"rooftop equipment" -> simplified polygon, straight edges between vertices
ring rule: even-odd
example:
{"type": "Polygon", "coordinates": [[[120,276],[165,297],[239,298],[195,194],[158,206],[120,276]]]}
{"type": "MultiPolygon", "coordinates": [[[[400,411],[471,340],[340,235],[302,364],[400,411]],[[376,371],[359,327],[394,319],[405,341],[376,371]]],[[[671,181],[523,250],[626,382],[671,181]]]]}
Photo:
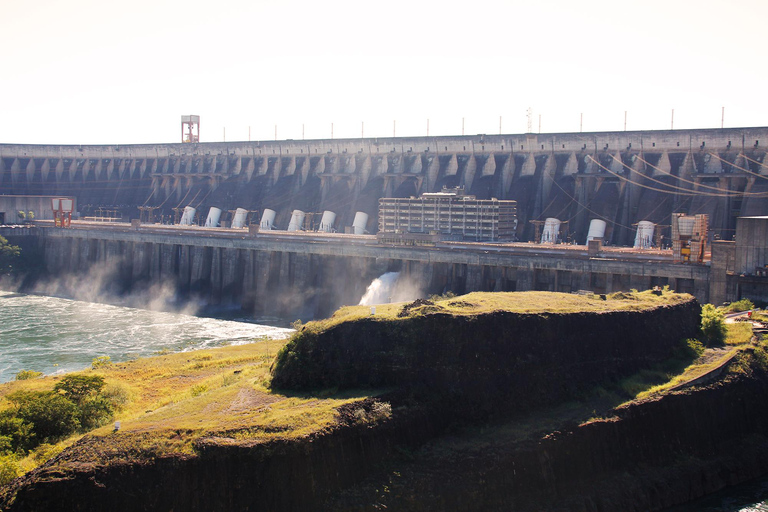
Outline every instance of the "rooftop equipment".
{"type": "Polygon", "coordinates": [[[190,206],[186,206],[183,211],[183,213],[179,225],[188,226],[193,226],[196,209],[190,206]]]}
{"type": "Polygon", "coordinates": [[[558,218],[547,218],[545,221],[540,243],[557,243],[559,238],[559,234],[561,222],[558,218]]]}
{"type": "Polygon", "coordinates": [[[212,207],[209,209],[209,213],[205,223],[205,227],[218,227],[222,211],[222,210],[216,207],[212,207]]]}
{"type": "Polygon", "coordinates": [[[336,215],[333,211],[324,211],[320,222],[319,231],[324,232],[333,232],[333,228],[335,221],[336,215]]]}
{"type": "Polygon", "coordinates": [[[244,228],[247,218],[248,210],[241,208],[237,208],[234,215],[231,226],[233,228],[244,228]]]}
{"type": "Polygon", "coordinates": [[[304,220],[306,215],[304,211],[297,209],[293,210],[287,231],[292,232],[299,231],[303,229],[304,220]]]}
{"type": "Polygon", "coordinates": [[[354,220],[352,225],[354,234],[357,235],[362,235],[366,233],[366,227],[368,222],[369,216],[367,213],[358,211],[355,215],[354,220]]]}
{"type": "Polygon", "coordinates": [[[648,221],[640,221],[637,225],[637,230],[633,248],[648,249],[653,246],[653,239],[655,227],[655,223],[648,221]]]}
{"type": "Polygon", "coordinates": [[[276,215],[276,211],[269,209],[264,209],[261,220],[260,225],[260,229],[263,230],[268,231],[273,229],[273,227],[276,215]]]}
{"type": "Polygon", "coordinates": [[[606,222],[600,219],[591,219],[587,237],[586,242],[587,246],[591,240],[598,239],[603,239],[605,235],[606,226],[607,226],[606,222]]]}

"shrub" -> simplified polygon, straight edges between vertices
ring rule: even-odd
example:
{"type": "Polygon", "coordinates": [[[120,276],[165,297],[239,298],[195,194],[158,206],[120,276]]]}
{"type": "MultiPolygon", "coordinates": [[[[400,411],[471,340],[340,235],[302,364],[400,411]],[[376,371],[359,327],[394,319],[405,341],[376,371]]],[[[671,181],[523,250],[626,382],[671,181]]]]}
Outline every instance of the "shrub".
{"type": "Polygon", "coordinates": [[[121,410],[124,406],[130,402],[131,398],[131,393],[124,385],[117,383],[113,384],[109,384],[104,387],[101,394],[110,401],[114,410],[117,411],[121,410]]]}
{"type": "Polygon", "coordinates": [[[58,393],[41,391],[34,392],[22,391],[17,391],[5,396],[16,406],[15,417],[32,424],[35,440],[39,442],[55,441],[73,433],[80,427],[78,407],[70,400],[58,393]]]}
{"type": "Polygon", "coordinates": [[[748,299],[743,299],[731,303],[727,306],[724,309],[726,313],[740,312],[747,311],[754,309],[755,305],[748,299]]]}
{"type": "Polygon", "coordinates": [[[59,393],[77,405],[77,417],[81,430],[88,430],[99,427],[109,421],[114,412],[114,406],[108,397],[104,396],[101,392],[105,385],[104,378],[97,375],[72,374],[66,376],[54,386],[54,391],[59,393]]]}
{"type": "Polygon", "coordinates": [[[54,457],[60,453],[63,449],[63,447],[55,445],[45,443],[40,445],[32,451],[31,455],[33,460],[38,464],[41,464],[46,461],[54,457]]]}
{"type": "Polygon", "coordinates": [[[372,405],[370,416],[375,421],[379,421],[390,418],[392,413],[391,404],[387,402],[377,402],[372,405]]]}
{"type": "Polygon", "coordinates": [[[701,330],[705,340],[708,345],[722,345],[725,340],[727,329],[725,324],[724,313],[718,310],[712,304],[706,304],[702,307],[701,320],[701,330]]]}
{"type": "Polygon", "coordinates": [[[112,364],[110,356],[100,356],[93,359],[91,365],[93,369],[103,368],[112,364]]]}
{"type": "Polygon", "coordinates": [[[81,374],[72,374],[66,376],[54,386],[54,390],[62,394],[69,399],[78,404],[83,400],[90,395],[97,394],[101,391],[105,384],[103,377],[97,375],[93,376],[81,374]]]}
{"type": "Polygon", "coordinates": [[[208,386],[205,384],[197,384],[193,386],[192,385],[191,392],[192,397],[196,397],[204,393],[208,390],[208,386]]]}
{"type": "Polygon", "coordinates": [[[31,370],[20,370],[15,376],[15,380],[26,380],[41,377],[44,373],[31,370]]]}
{"type": "Polygon", "coordinates": [[[7,410],[0,413],[0,454],[4,454],[25,451],[35,445],[35,438],[33,430],[33,425],[14,415],[13,411],[7,410]]]}
{"type": "Polygon", "coordinates": [[[89,395],[78,404],[78,417],[81,431],[87,431],[99,427],[107,423],[112,417],[115,409],[109,399],[102,395],[89,395]]]}
{"type": "Polygon", "coordinates": [[[10,483],[15,478],[21,474],[21,469],[17,457],[11,454],[12,455],[0,455],[0,486],[10,483]]]}

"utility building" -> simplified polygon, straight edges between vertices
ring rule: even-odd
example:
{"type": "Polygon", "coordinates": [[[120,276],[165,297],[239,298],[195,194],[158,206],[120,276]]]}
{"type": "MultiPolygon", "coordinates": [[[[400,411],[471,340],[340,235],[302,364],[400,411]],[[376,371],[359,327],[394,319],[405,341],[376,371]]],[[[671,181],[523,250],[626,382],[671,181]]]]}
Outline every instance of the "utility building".
{"type": "Polygon", "coordinates": [[[383,243],[425,240],[424,236],[414,235],[431,235],[433,239],[481,241],[512,241],[515,237],[517,222],[516,201],[506,200],[478,200],[475,196],[463,194],[463,187],[449,189],[445,188],[439,193],[424,193],[420,197],[402,198],[380,198],[379,203],[379,238],[383,243]]]}

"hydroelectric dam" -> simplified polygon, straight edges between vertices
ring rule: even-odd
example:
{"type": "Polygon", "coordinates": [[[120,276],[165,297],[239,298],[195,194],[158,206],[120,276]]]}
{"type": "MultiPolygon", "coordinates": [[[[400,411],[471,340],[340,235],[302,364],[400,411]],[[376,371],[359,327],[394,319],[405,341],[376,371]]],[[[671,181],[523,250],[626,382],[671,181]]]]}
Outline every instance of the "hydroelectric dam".
{"type": "Polygon", "coordinates": [[[764,237],[739,239],[737,227],[743,218],[768,215],[768,175],[765,162],[768,128],[732,128],[726,129],[428,137],[82,146],[0,144],[0,195],[74,196],[78,209],[71,229],[54,228],[44,221],[26,230],[1,229],[10,238],[33,237],[43,249],[48,273],[85,272],[98,263],[110,262],[118,283],[127,290],[169,278],[182,293],[196,294],[213,303],[231,301],[262,314],[299,314],[304,317],[325,315],[338,305],[356,302],[372,279],[388,271],[398,271],[424,293],[465,292],[476,290],[589,290],[600,293],[664,285],[712,302],[765,294],[758,267],[765,265],[764,256],[748,256],[766,245],[764,237]],[[480,199],[515,200],[517,205],[516,241],[507,243],[438,242],[428,247],[388,245],[377,241],[379,198],[405,198],[458,186],[480,199]],[[280,231],[288,226],[292,211],[336,213],[336,233],[291,233],[169,226],[129,221],[140,217],[139,208],[153,208],[155,219],[168,218],[187,205],[204,212],[213,207],[225,210],[275,211],[274,226],[280,231]],[[630,249],[639,221],[655,223],[661,244],[671,239],[671,220],[676,213],[708,216],[707,255],[701,263],[676,263],[667,249],[630,249]],[[538,244],[536,222],[556,217],[566,226],[565,244],[538,244]],[[590,251],[584,243],[593,219],[605,221],[603,246],[590,251]],[[368,215],[367,235],[343,235],[358,211],[368,215]],[[97,216],[103,209],[117,212],[115,225],[76,220],[97,216]]]}

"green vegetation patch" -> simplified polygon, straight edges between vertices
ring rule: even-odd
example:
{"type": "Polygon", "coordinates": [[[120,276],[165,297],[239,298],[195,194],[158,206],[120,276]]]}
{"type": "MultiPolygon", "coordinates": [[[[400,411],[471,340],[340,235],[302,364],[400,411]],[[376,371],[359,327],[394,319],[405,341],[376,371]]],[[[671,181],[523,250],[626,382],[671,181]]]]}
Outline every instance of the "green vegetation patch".
{"type": "Polygon", "coordinates": [[[605,295],[582,295],[562,293],[533,291],[523,292],[473,292],[460,297],[434,297],[430,299],[419,299],[411,303],[397,303],[377,305],[372,315],[372,306],[348,306],[340,308],[330,318],[308,323],[302,327],[305,329],[320,330],[329,328],[342,322],[368,318],[379,321],[387,321],[431,314],[442,313],[458,316],[470,316],[502,311],[524,314],[540,314],[544,313],[563,314],[586,312],[642,311],[662,306],[677,304],[690,300],[692,296],[667,291],[659,295],[649,291],[639,292],[621,292],[605,295]]]}
{"type": "Polygon", "coordinates": [[[105,362],[106,358],[97,358],[90,369],[63,376],[41,377],[34,375],[0,385],[0,485],[38,466],[64,449],[67,457],[57,459],[56,467],[65,470],[83,463],[96,464],[142,460],[171,455],[193,456],[199,439],[223,439],[232,442],[262,442],[277,439],[296,439],[333,427],[338,421],[337,408],[366,398],[375,391],[319,394],[290,396],[271,392],[268,387],[271,377],[269,370],[276,352],[286,342],[280,339],[256,343],[136,359],[128,362],[105,362]]]}

